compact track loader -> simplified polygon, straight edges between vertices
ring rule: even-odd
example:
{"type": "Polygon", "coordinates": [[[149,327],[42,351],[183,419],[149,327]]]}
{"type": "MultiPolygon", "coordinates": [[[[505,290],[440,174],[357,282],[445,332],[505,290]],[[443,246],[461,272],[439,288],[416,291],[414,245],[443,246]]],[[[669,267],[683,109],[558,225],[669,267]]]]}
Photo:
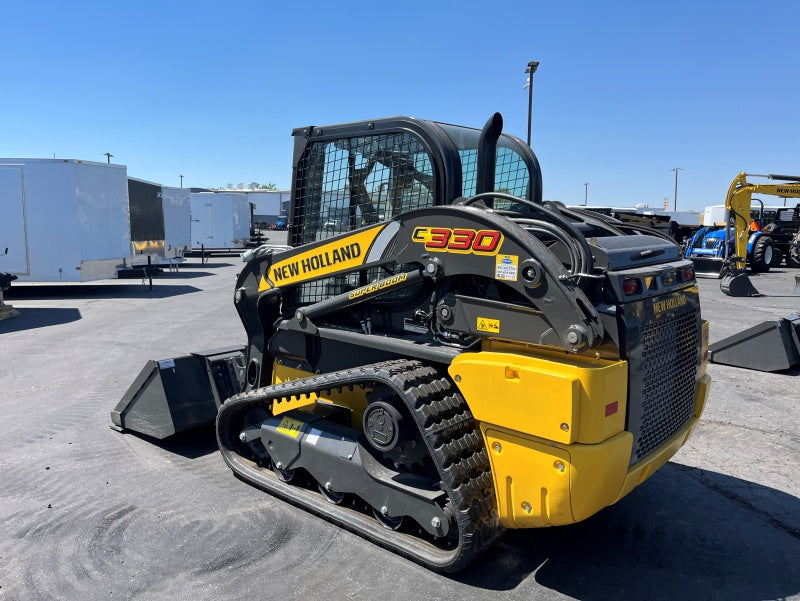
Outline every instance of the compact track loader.
{"type": "Polygon", "coordinates": [[[430,568],[450,572],[459,570],[493,543],[504,529],[574,524],[620,499],[655,472],[684,444],[702,412],[711,382],[706,374],[707,324],[702,319],[693,267],[670,239],[627,227],[592,213],[542,201],[539,163],[528,145],[502,132],[502,118],[496,113],[481,130],[404,117],[296,130],[289,237],[293,249],[279,252],[263,247],[249,252],[235,287],[234,302],[248,336],[245,349],[222,349],[149,363],[111,414],[114,427],[159,437],[215,420],[221,455],[238,477],[430,568]]]}

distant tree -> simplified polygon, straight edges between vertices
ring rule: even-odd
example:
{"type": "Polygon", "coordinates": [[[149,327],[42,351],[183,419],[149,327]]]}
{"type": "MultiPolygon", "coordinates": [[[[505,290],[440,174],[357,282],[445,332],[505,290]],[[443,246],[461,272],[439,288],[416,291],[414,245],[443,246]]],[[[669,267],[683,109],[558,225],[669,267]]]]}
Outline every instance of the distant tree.
{"type": "Polygon", "coordinates": [[[278,186],[274,183],[270,182],[269,183],[260,185],[258,189],[271,190],[276,190],[278,186]]]}

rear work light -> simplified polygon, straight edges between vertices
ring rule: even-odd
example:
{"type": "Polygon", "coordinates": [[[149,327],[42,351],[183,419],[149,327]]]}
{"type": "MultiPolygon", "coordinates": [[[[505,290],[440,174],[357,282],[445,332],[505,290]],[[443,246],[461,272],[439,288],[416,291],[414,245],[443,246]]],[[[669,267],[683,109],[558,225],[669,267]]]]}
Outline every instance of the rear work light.
{"type": "Polygon", "coordinates": [[[642,292],[641,291],[641,283],[639,279],[624,279],[622,285],[622,290],[624,295],[628,296],[642,292]]]}
{"type": "Polygon", "coordinates": [[[673,271],[662,273],[661,278],[661,282],[663,286],[668,287],[673,285],[676,281],[676,273],[673,271]]]}

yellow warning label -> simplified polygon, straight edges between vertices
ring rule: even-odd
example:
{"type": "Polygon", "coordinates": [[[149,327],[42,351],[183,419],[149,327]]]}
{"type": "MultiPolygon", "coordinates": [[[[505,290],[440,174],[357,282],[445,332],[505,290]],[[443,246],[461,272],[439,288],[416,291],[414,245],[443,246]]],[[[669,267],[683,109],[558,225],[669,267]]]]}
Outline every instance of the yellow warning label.
{"type": "Polygon", "coordinates": [[[277,431],[293,438],[297,438],[301,432],[305,422],[284,416],[277,428],[277,431]]]}
{"type": "Polygon", "coordinates": [[[494,333],[500,333],[500,320],[482,317],[477,317],[477,330],[485,332],[494,333]]]}

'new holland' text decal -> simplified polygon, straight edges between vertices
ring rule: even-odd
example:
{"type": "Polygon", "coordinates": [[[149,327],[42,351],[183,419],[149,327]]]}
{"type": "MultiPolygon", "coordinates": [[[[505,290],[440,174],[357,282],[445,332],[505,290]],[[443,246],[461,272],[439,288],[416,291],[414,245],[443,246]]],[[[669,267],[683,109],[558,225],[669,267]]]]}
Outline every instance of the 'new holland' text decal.
{"type": "Polygon", "coordinates": [[[356,233],[346,237],[337,239],[327,244],[316,246],[306,251],[277,262],[270,267],[267,273],[263,274],[259,287],[259,292],[266,290],[273,287],[287,286],[322,276],[329,275],[358,267],[364,263],[368,249],[384,226],[380,226],[356,233]]]}

